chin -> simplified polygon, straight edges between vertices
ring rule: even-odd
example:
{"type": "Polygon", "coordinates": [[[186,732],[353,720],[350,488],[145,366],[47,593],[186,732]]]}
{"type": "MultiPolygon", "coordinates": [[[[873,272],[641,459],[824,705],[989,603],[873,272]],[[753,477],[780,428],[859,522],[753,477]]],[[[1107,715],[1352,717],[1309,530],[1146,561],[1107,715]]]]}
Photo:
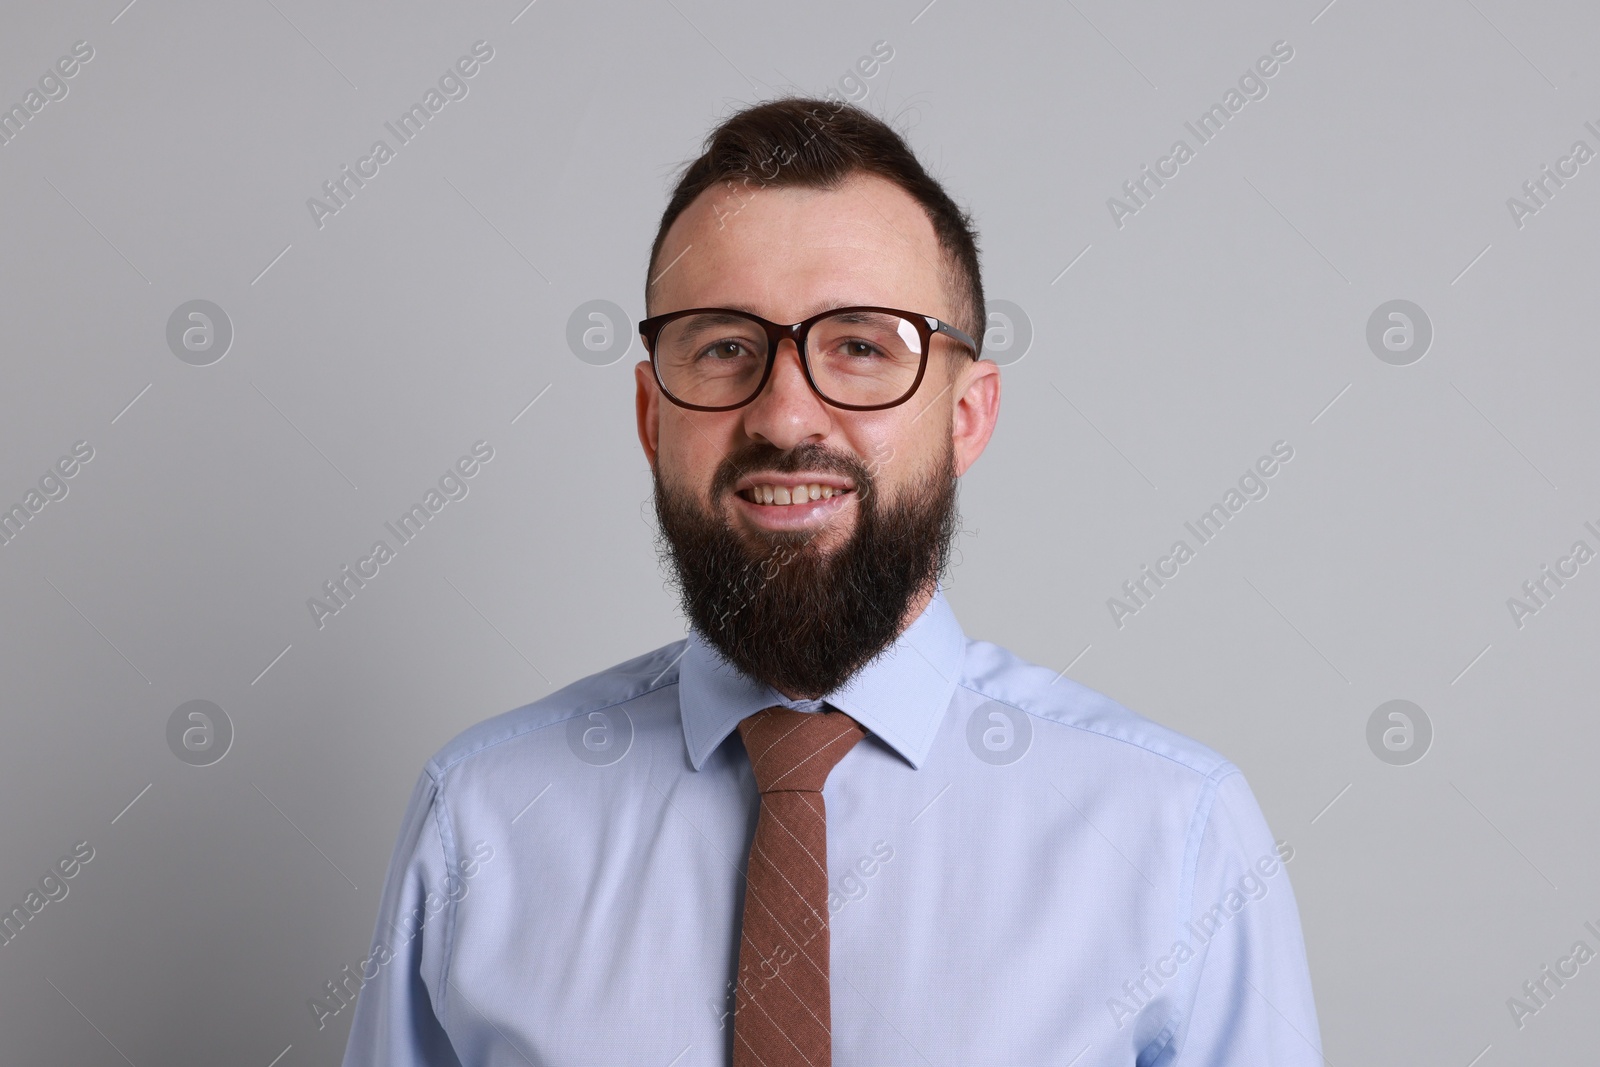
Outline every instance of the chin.
{"type": "Polygon", "coordinates": [[[779,555],[789,558],[801,555],[823,557],[834,554],[844,539],[831,532],[818,533],[809,531],[773,531],[760,529],[734,520],[730,525],[746,548],[753,561],[766,560],[779,555]]]}

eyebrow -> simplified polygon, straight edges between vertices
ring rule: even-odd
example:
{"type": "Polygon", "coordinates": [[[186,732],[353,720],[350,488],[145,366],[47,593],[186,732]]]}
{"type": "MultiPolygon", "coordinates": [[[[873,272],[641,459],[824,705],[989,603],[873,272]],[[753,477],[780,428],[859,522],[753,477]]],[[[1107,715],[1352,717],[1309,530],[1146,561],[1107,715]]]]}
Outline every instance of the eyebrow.
{"type": "Polygon", "coordinates": [[[870,311],[856,311],[840,316],[841,320],[852,323],[872,322],[881,319],[882,313],[870,311]]]}
{"type": "MultiPolygon", "coordinates": [[[[698,325],[715,326],[729,325],[749,321],[733,314],[720,314],[713,312],[707,312],[696,316],[695,320],[698,325]]],[[[734,308],[730,307],[728,311],[742,311],[744,308],[734,308]]],[[[748,314],[755,314],[753,311],[748,314]]]]}
{"type": "MultiPolygon", "coordinates": [[[[832,299],[819,301],[808,310],[806,314],[801,316],[801,320],[829,311],[847,307],[872,306],[877,305],[863,305],[859,300],[832,299]]],[[[730,310],[740,311],[760,317],[766,317],[752,305],[740,303],[728,303],[720,306],[730,310]]]]}

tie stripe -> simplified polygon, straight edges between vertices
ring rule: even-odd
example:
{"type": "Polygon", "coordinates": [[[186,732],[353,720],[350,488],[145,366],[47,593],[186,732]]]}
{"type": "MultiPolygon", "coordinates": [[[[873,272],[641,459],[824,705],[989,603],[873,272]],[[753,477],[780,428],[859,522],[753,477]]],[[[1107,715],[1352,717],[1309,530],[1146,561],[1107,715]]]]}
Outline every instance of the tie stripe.
{"type": "Polygon", "coordinates": [[[803,712],[775,705],[745,719],[739,727],[762,798],[749,857],[735,1005],[734,1067],[831,1067],[830,950],[827,904],[826,809],[820,792],[833,768],[866,733],[861,726],[841,711],[803,712]]]}

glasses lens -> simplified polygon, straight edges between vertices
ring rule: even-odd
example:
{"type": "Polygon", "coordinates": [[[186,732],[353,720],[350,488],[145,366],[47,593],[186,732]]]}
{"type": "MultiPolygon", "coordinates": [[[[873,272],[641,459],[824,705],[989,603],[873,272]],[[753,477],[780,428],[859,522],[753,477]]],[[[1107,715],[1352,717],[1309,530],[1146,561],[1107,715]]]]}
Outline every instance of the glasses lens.
{"type": "Polygon", "coordinates": [[[684,402],[707,407],[738,405],[751,397],[759,384],[767,357],[767,334],[757,323],[734,313],[704,313],[672,320],[662,328],[656,342],[655,364],[662,383],[673,396],[684,402]]]}
{"type": "Polygon", "coordinates": [[[865,406],[890,403],[904,398],[916,380],[923,361],[921,333],[912,321],[892,314],[862,311],[843,311],[814,323],[806,342],[809,363],[819,391],[827,398],[840,403],[865,406]]]}

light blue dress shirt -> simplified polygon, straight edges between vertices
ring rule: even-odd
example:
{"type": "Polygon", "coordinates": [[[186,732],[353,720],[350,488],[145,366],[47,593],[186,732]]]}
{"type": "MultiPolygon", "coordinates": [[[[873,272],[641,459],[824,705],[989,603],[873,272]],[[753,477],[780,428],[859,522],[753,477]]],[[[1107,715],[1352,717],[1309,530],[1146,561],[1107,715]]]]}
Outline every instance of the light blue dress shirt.
{"type": "MultiPolygon", "coordinates": [[[[826,700],[870,731],[826,780],[833,1042],[835,1067],[1023,1065],[1214,1067],[1320,1066],[1320,1035],[1291,882],[1292,842],[1275,842],[1241,771],[1207,747],[1140,717],[1099,693],[963,633],[941,590],[888,651],[826,700]]],[[[315,1010],[328,1022],[356,1000],[344,1067],[681,1066],[730,1064],[745,865],[759,798],[736,725],[774,703],[815,711],[822,702],[795,702],[733,670],[693,631],[688,637],[465,730],[429,760],[413,792],[386,881],[372,951],[315,1010]]]]}

